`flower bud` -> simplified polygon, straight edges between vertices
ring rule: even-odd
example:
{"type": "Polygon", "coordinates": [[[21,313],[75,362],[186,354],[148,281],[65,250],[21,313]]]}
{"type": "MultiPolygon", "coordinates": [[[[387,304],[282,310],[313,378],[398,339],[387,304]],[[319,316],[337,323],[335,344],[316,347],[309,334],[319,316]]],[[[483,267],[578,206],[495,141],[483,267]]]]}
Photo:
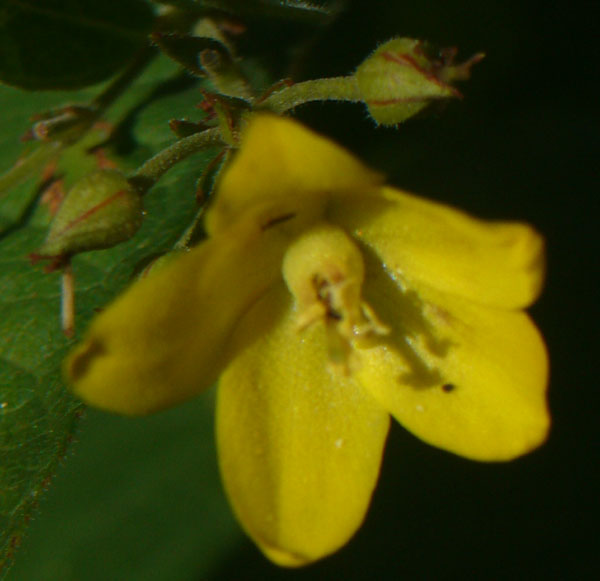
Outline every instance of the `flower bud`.
{"type": "Polygon", "coordinates": [[[132,237],[142,224],[143,212],[141,194],[132,186],[121,172],[110,169],[93,172],[81,179],[70,189],[52,221],[47,239],[37,253],[35,257],[65,257],[85,251],[109,248],[132,237]]]}
{"type": "Polygon", "coordinates": [[[452,60],[456,51],[442,51],[442,59],[434,59],[428,56],[422,41],[406,38],[398,38],[389,41],[382,45],[358,67],[355,76],[360,92],[372,118],[379,124],[394,125],[418,113],[433,101],[461,96],[459,92],[448,83],[453,80],[468,78],[471,65],[482,59],[484,54],[477,54],[462,65],[453,65],[452,60]]]}
{"type": "Polygon", "coordinates": [[[96,118],[96,112],[93,107],[76,105],[70,105],[57,110],[53,110],[42,113],[37,116],[36,122],[28,133],[24,136],[25,140],[32,139],[48,142],[59,142],[65,144],[69,144],[74,142],[81,138],[90,127],[96,118]]]}

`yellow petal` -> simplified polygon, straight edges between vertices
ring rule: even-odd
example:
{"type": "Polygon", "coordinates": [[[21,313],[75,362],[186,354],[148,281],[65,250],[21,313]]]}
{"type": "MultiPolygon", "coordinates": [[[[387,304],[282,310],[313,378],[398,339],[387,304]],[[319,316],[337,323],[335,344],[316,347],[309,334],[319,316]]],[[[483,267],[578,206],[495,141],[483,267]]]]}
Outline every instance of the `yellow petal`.
{"type": "Polygon", "coordinates": [[[66,361],[65,372],[69,382],[80,397],[94,406],[125,414],[145,414],[177,404],[210,386],[217,378],[224,365],[224,349],[232,328],[245,310],[280,276],[280,267],[286,241],[279,229],[273,228],[263,231],[252,221],[245,221],[235,225],[218,237],[209,240],[136,283],[94,319],[82,343],[77,346],[66,361]]]}
{"type": "Polygon", "coordinates": [[[327,348],[323,325],[315,325],[299,334],[289,295],[281,284],[254,307],[234,334],[240,353],[223,375],[218,390],[217,413],[217,433],[220,465],[226,489],[236,513],[247,532],[270,559],[283,566],[299,566],[323,557],[345,544],[362,522],[378,475],[382,452],[389,424],[389,415],[350,378],[331,373],[327,363],[327,348]]]}
{"type": "Polygon", "coordinates": [[[207,215],[207,231],[214,233],[225,227],[241,213],[250,209],[254,212],[267,211],[266,221],[291,213],[318,213],[324,204],[328,194],[335,191],[368,189],[382,182],[381,176],[370,170],[344,149],[290,119],[269,115],[256,115],[250,122],[242,137],[240,150],[220,181],[215,201],[207,215]]]}
{"type": "Polygon", "coordinates": [[[371,349],[358,350],[362,362],[355,375],[405,428],[428,443],[469,458],[480,460],[507,460],[528,452],[543,442],[548,434],[549,418],[545,396],[547,381],[547,356],[544,344],[535,326],[525,313],[490,308],[422,286],[415,290],[402,290],[369,260],[366,294],[377,314],[391,329],[391,334],[371,349]]]}
{"type": "Polygon", "coordinates": [[[378,200],[363,197],[335,201],[330,213],[330,220],[345,226],[377,253],[390,272],[407,283],[425,283],[442,291],[458,295],[485,304],[510,308],[518,308],[531,304],[539,294],[544,276],[543,240],[531,227],[518,223],[487,222],[473,218],[455,209],[386,187],[378,200]]]}

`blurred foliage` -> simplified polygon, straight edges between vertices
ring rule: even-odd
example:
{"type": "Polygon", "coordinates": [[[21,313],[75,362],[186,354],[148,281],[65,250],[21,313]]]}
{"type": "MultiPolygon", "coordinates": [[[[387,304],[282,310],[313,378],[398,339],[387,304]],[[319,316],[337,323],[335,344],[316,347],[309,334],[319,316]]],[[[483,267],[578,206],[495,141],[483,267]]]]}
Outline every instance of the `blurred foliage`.
{"type": "Polygon", "coordinates": [[[335,15],[343,6],[345,0],[154,0],[158,2],[191,10],[206,11],[218,10],[235,14],[256,15],[289,19],[303,19],[322,20],[326,17],[335,15]]]}
{"type": "MultiPolygon", "coordinates": [[[[46,274],[29,263],[27,256],[39,246],[45,235],[50,216],[45,204],[25,208],[26,214],[19,227],[7,228],[0,242],[0,317],[1,335],[0,415],[2,462],[0,473],[2,528],[2,545],[9,558],[41,490],[47,485],[73,434],[74,413],[82,408],[65,390],[59,375],[60,363],[69,345],[60,328],[60,282],[58,274],[46,274]]],[[[142,229],[135,239],[114,249],[84,254],[75,258],[77,325],[80,332],[91,316],[130,281],[132,274],[140,265],[160,252],[169,250],[195,214],[194,183],[202,164],[202,156],[196,156],[177,167],[145,201],[147,215],[142,229]]],[[[189,114],[198,96],[195,90],[189,88],[174,95],[166,95],[134,120],[146,129],[133,132],[132,138],[139,143],[130,156],[120,157],[121,165],[126,168],[136,167],[141,152],[156,151],[173,140],[167,122],[171,116],[189,114]]],[[[6,120],[2,140],[1,158],[5,166],[14,162],[19,151],[18,139],[29,114],[65,100],[84,100],[97,91],[74,94],[38,94],[26,101],[17,90],[1,89],[2,109],[19,113],[6,120]]],[[[132,90],[128,98],[144,99],[162,79],[166,80],[177,74],[177,67],[165,58],[154,65],[132,90]]],[[[73,155],[78,145],[66,150],[77,166],[73,168],[59,166],[71,179],[97,162],[93,156],[73,155]]],[[[20,195],[32,198],[39,176],[34,175],[19,187],[20,195]]],[[[110,111],[115,121],[125,113],[124,103],[110,111]]]]}
{"type": "Polygon", "coordinates": [[[88,0],[1,0],[0,5],[0,82],[27,89],[69,89],[80,88],[103,80],[112,75],[139,49],[144,45],[146,36],[152,27],[153,13],[149,4],[143,0],[120,0],[117,11],[112,4],[88,0]]]}

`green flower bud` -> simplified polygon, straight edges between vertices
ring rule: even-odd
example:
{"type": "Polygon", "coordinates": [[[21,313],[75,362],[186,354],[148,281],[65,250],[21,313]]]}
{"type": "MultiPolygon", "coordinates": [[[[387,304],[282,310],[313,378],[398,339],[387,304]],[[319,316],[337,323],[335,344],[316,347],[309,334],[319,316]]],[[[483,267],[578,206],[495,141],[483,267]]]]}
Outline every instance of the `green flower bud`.
{"type": "Polygon", "coordinates": [[[85,251],[109,248],[132,237],[141,225],[143,217],[142,198],[140,193],[132,186],[120,171],[109,169],[94,172],[79,180],[68,192],[53,220],[46,240],[35,256],[36,258],[66,257],[85,251]]]}
{"type": "Polygon", "coordinates": [[[30,131],[25,137],[48,142],[58,142],[66,144],[72,143],[80,139],[89,128],[96,118],[96,112],[94,108],[87,106],[71,105],[59,109],[45,112],[37,116],[37,120],[30,131]]]}
{"type": "Polygon", "coordinates": [[[355,76],[361,95],[372,117],[378,124],[395,125],[418,113],[433,101],[461,96],[459,92],[449,84],[450,81],[468,78],[470,66],[483,58],[483,54],[477,54],[462,65],[453,65],[452,60],[456,51],[442,51],[442,59],[434,59],[428,56],[421,41],[407,38],[398,38],[389,41],[382,45],[358,67],[355,76]]]}

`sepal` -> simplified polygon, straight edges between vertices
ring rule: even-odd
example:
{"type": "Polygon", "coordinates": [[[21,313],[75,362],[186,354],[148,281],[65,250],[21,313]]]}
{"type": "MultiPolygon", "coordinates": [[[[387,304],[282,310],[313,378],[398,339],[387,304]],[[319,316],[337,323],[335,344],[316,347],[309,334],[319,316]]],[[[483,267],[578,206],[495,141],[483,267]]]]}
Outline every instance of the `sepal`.
{"type": "Polygon", "coordinates": [[[128,181],[120,171],[110,169],[93,172],[80,179],[68,192],[53,220],[46,240],[34,256],[38,258],[67,257],[85,251],[109,248],[132,237],[141,225],[143,217],[142,196],[128,181]]]}
{"type": "Polygon", "coordinates": [[[421,41],[408,38],[397,38],[384,43],[358,67],[355,76],[362,97],[372,118],[380,125],[395,125],[417,114],[433,102],[462,96],[449,82],[456,80],[461,80],[468,77],[470,67],[483,58],[483,54],[476,55],[462,65],[453,65],[454,49],[441,52],[442,58],[432,58],[421,41]]]}

